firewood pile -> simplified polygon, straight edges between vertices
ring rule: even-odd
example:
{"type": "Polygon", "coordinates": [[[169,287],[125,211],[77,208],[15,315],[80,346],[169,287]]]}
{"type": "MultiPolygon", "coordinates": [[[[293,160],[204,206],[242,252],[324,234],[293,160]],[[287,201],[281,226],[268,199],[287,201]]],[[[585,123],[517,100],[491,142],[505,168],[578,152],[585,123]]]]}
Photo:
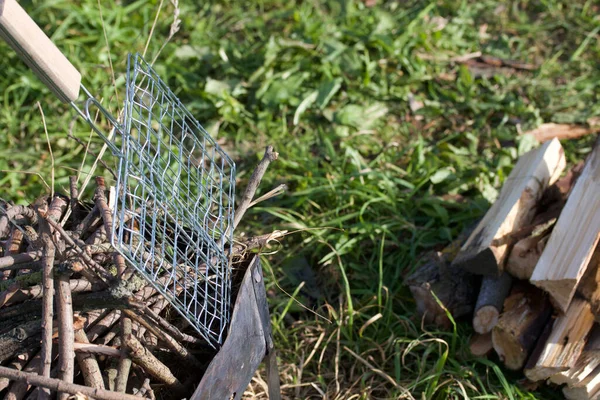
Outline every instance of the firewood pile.
{"type": "MultiPolygon", "coordinates": [[[[58,393],[58,398],[131,399],[147,398],[152,399],[208,398],[205,393],[193,393],[218,350],[210,345],[172,309],[168,300],[134,270],[111,245],[110,237],[112,218],[104,179],[97,177],[94,201],[87,204],[79,201],[75,179],[71,181],[71,195],[43,196],[29,206],[16,205],[0,201],[0,397],[7,399],[46,399],[58,393]]],[[[277,233],[250,238],[229,247],[229,255],[232,261],[233,300],[238,290],[254,249],[265,246],[267,241],[280,237],[277,233]]],[[[239,218],[243,216],[270,161],[278,157],[270,145],[263,160],[252,177],[238,210],[239,218]]],[[[228,350],[239,353],[252,352],[252,340],[246,340],[246,349],[228,345],[228,350]]],[[[172,272],[167,268],[156,278],[160,284],[173,279],[172,272]]],[[[194,281],[179,279],[177,293],[184,292],[183,282],[194,281]]],[[[255,370],[244,371],[251,377],[255,370]]]]}
{"type": "Polygon", "coordinates": [[[600,139],[596,144],[587,159],[566,171],[565,155],[559,141],[554,138],[522,156],[505,182],[496,201],[472,231],[466,233],[442,251],[431,255],[406,281],[410,288],[420,313],[426,322],[442,326],[449,326],[448,312],[455,318],[471,317],[475,333],[471,340],[471,352],[476,356],[496,355],[508,370],[523,370],[527,381],[560,385],[567,399],[600,399],[600,247],[598,243],[600,236],[600,139]]]}

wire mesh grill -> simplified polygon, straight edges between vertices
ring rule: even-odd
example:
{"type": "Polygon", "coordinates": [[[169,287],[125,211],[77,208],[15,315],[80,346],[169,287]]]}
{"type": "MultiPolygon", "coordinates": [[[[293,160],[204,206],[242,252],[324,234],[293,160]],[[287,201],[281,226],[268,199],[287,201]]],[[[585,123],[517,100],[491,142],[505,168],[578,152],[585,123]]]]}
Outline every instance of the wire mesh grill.
{"type": "Polygon", "coordinates": [[[117,184],[118,194],[114,209],[115,219],[112,244],[161,294],[165,296],[189,323],[213,346],[221,344],[229,317],[230,303],[230,269],[225,247],[232,241],[233,229],[235,178],[235,164],[202,127],[146,62],[138,54],[129,56],[128,64],[124,135],[117,135],[115,145],[121,147],[117,184]]]}

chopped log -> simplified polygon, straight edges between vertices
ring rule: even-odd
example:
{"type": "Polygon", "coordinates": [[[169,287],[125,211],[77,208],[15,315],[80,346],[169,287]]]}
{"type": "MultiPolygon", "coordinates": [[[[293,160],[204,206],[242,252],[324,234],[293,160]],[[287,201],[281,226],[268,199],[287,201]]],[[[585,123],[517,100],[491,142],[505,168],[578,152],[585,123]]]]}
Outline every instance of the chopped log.
{"type": "Polygon", "coordinates": [[[504,305],[504,310],[500,316],[497,324],[492,331],[492,340],[493,346],[500,359],[508,369],[517,370],[523,367],[536,342],[552,313],[552,309],[547,297],[542,291],[530,285],[521,282],[513,288],[504,305]]]}
{"type": "Polygon", "coordinates": [[[535,381],[544,380],[560,372],[565,371],[573,367],[583,350],[585,343],[585,339],[588,335],[594,323],[594,318],[588,302],[582,299],[577,298],[572,301],[567,313],[557,318],[552,325],[552,331],[545,343],[539,357],[526,368],[525,374],[530,380],[535,381]]]}
{"type": "Polygon", "coordinates": [[[26,352],[31,349],[39,346],[39,342],[42,329],[40,319],[36,320],[33,320],[18,326],[1,335],[0,336],[0,362],[7,361],[20,352],[26,352]]]}
{"type": "Polygon", "coordinates": [[[549,123],[545,123],[534,129],[522,134],[525,135],[530,135],[540,142],[545,142],[554,139],[561,139],[561,140],[578,138],[582,136],[594,133],[598,131],[597,127],[582,125],[549,123]]]}
{"type": "Polygon", "coordinates": [[[543,253],[535,268],[531,278],[531,282],[549,293],[561,311],[566,311],[574,295],[579,282],[585,271],[600,237],[600,141],[598,141],[589,157],[581,174],[571,192],[543,253]]]}
{"type": "Polygon", "coordinates": [[[493,349],[492,336],[492,332],[484,334],[474,334],[470,340],[469,347],[471,354],[477,357],[484,357],[488,355],[493,349]]]}
{"type": "Polygon", "coordinates": [[[512,278],[508,273],[504,273],[499,277],[489,277],[487,276],[482,279],[481,287],[475,308],[473,320],[473,326],[475,331],[480,334],[489,333],[496,326],[504,301],[510,290],[512,283],[512,278]]]}
{"type": "Polygon", "coordinates": [[[99,400],[138,400],[141,398],[134,396],[121,393],[117,393],[99,389],[95,389],[85,386],[66,383],[60,380],[41,376],[36,374],[19,371],[6,367],[0,366],[0,376],[5,377],[15,381],[26,382],[35,386],[49,390],[70,393],[74,395],[78,393],[99,400]]]}
{"type": "Polygon", "coordinates": [[[557,180],[566,164],[564,153],[559,141],[555,139],[544,144],[538,148],[527,153],[521,157],[502,187],[499,197],[478,225],[462,248],[452,265],[461,267],[472,273],[498,276],[504,269],[504,265],[509,248],[512,244],[511,233],[531,222],[535,214],[537,204],[546,188],[557,180]]]}
{"type": "Polygon", "coordinates": [[[570,386],[578,386],[585,378],[589,376],[594,369],[600,366],[600,327],[596,323],[590,333],[586,344],[583,351],[577,360],[574,366],[568,370],[559,373],[550,377],[550,381],[556,384],[567,384],[570,386]]]}
{"type": "Polygon", "coordinates": [[[596,319],[598,322],[600,319],[600,242],[596,247],[595,251],[577,288],[577,292],[580,296],[589,301],[596,319]]]}

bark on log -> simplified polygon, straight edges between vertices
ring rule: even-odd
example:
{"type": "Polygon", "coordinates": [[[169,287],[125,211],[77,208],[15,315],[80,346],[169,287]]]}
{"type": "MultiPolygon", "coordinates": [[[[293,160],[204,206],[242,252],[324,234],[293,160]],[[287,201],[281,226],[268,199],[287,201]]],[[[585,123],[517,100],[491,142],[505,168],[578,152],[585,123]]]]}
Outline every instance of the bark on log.
{"type": "Polygon", "coordinates": [[[577,288],[577,293],[582,297],[590,302],[590,305],[597,321],[600,321],[600,244],[598,244],[582,278],[577,288]]]}
{"type": "Polygon", "coordinates": [[[445,256],[434,256],[432,260],[424,264],[406,279],[406,283],[409,287],[416,303],[418,313],[426,322],[448,329],[451,325],[444,309],[440,307],[432,293],[437,297],[454,318],[459,318],[471,313],[475,304],[479,279],[478,277],[460,268],[452,266],[445,256]]]}
{"type": "Polygon", "coordinates": [[[469,347],[471,354],[477,357],[484,357],[488,355],[493,349],[492,336],[492,332],[484,334],[474,334],[471,338],[469,345],[469,347]]]}
{"type": "Polygon", "coordinates": [[[487,276],[482,279],[481,287],[475,308],[473,320],[473,326],[475,331],[480,334],[485,334],[491,332],[493,328],[497,325],[499,316],[502,311],[504,301],[509,292],[512,285],[512,278],[508,273],[504,273],[499,277],[489,277],[487,276]]]}
{"type": "MultiPolygon", "coordinates": [[[[75,355],[83,376],[86,386],[96,389],[104,389],[104,385],[101,372],[96,358],[93,354],[82,352],[76,352],[75,355]]],[[[83,330],[77,330],[75,333],[75,339],[77,343],[90,344],[87,336],[83,330]]]]}
{"type": "Polygon", "coordinates": [[[463,268],[470,272],[478,274],[497,276],[504,270],[504,264],[510,247],[513,243],[511,233],[530,223],[534,217],[537,205],[545,189],[557,180],[565,166],[564,152],[558,140],[552,140],[522,156],[505,182],[498,198],[473,232],[452,264],[463,268]]]}
{"type": "MultiPolygon", "coordinates": [[[[74,339],[73,314],[73,310],[69,279],[68,275],[60,275],[56,283],[56,302],[59,325],[59,374],[58,378],[67,383],[73,383],[74,373],[74,359],[75,355],[73,347],[74,339]]],[[[62,392],[58,396],[58,400],[67,400],[70,394],[62,392]]]]}
{"type": "Polygon", "coordinates": [[[551,315],[552,309],[547,297],[542,291],[528,284],[521,283],[514,288],[504,304],[504,310],[492,332],[493,347],[501,360],[508,369],[515,370],[522,368],[535,345],[538,338],[551,315]]]}
{"type": "Polygon", "coordinates": [[[150,352],[132,335],[127,335],[125,344],[129,350],[131,357],[136,364],[142,367],[151,375],[155,378],[164,383],[171,389],[175,391],[180,391],[184,389],[184,387],[180,381],[174,376],[168,367],[167,367],[150,352]]]}
{"type": "Polygon", "coordinates": [[[583,350],[585,343],[585,339],[588,335],[593,325],[594,319],[589,303],[585,300],[576,298],[572,302],[566,314],[558,317],[553,323],[551,333],[544,345],[540,355],[535,361],[535,365],[528,365],[525,371],[525,375],[532,381],[544,380],[560,372],[565,371],[573,367],[583,350]]]}

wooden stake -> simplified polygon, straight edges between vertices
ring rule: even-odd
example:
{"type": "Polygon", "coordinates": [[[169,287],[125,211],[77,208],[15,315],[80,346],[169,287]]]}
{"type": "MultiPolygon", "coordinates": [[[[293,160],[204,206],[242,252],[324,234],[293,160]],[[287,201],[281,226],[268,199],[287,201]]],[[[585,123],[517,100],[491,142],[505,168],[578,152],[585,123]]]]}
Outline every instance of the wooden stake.
{"type": "Polygon", "coordinates": [[[580,280],[584,273],[600,237],[600,141],[598,141],[592,153],[587,160],[585,167],[572,190],[541,257],[531,277],[531,282],[546,291],[551,295],[559,309],[564,312],[568,308],[580,280]]]}
{"type": "Polygon", "coordinates": [[[492,340],[493,346],[499,357],[508,369],[517,370],[523,367],[539,336],[551,315],[552,309],[547,297],[543,292],[527,284],[521,283],[514,288],[504,304],[504,310],[492,332],[492,340]]]}
{"type": "Polygon", "coordinates": [[[480,334],[490,333],[496,325],[503,306],[504,301],[510,290],[512,283],[512,278],[508,273],[504,273],[499,277],[489,277],[487,276],[482,279],[481,287],[475,308],[473,323],[474,330],[480,334]]]}
{"type": "Polygon", "coordinates": [[[572,302],[566,314],[558,317],[554,322],[552,327],[552,331],[534,365],[529,366],[525,370],[525,374],[530,380],[535,381],[547,379],[553,375],[573,367],[583,350],[585,343],[585,339],[591,330],[594,320],[589,303],[585,300],[576,298],[572,302]]]}
{"type": "Polygon", "coordinates": [[[511,242],[510,234],[525,225],[531,222],[534,216],[537,204],[546,188],[558,179],[566,164],[564,153],[559,141],[555,139],[546,143],[522,156],[505,182],[498,198],[473,232],[452,264],[474,273],[498,276],[504,269],[504,264],[511,242]]]}

